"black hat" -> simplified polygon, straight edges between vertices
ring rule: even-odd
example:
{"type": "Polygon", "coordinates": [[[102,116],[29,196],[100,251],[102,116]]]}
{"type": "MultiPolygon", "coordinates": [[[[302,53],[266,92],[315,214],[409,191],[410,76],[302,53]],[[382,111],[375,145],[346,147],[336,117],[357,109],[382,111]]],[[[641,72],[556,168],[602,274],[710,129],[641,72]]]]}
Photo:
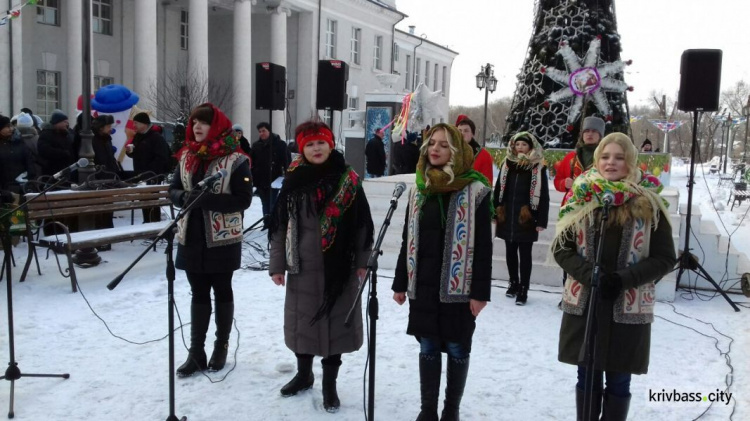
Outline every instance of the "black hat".
{"type": "Polygon", "coordinates": [[[642,146],[649,144],[647,145],[652,145],[652,143],[649,139],[645,139],[642,143],[641,147],[644,147],[642,146]]]}
{"type": "Polygon", "coordinates": [[[133,121],[148,125],[150,125],[151,121],[149,115],[145,112],[140,112],[133,117],[133,121]]]}

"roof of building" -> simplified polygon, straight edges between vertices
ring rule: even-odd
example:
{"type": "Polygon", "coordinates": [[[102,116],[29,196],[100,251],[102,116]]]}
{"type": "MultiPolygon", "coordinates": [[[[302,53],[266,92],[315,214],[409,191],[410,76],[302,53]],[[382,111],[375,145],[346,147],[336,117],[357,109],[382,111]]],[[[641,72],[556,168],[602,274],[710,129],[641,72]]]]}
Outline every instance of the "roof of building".
{"type": "Polygon", "coordinates": [[[458,55],[459,53],[456,51],[451,49],[446,46],[437,43],[429,40],[430,39],[424,38],[423,38],[414,34],[401,30],[397,28],[396,31],[397,32],[407,36],[412,37],[416,39],[422,39],[423,41],[433,45],[437,47],[458,55]]]}

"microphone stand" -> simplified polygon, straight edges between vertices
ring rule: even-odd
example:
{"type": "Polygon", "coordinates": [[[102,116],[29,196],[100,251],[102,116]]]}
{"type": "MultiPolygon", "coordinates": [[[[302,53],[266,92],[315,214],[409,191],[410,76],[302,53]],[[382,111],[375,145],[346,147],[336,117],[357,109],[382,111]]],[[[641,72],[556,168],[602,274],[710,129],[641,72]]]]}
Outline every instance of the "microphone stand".
{"type": "Polygon", "coordinates": [[[166,268],[168,303],[168,326],[169,332],[168,336],[169,350],[169,414],[166,421],[186,421],[187,417],[178,418],[175,414],[175,372],[174,367],[175,363],[174,354],[174,290],[175,270],[173,258],[173,252],[174,228],[181,219],[187,215],[189,211],[193,209],[194,205],[206,192],[209,186],[208,184],[203,187],[200,194],[196,199],[186,206],[182,208],[168,226],[163,229],[141,253],[125,270],[107,285],[108,290],[112,290],[118,286],[128,272],[139,262],[160,239],[166,239],[167,245],[165,250],[166,260],[166,268]]]}
{"type": "Polygon", "coordinates": [[[605,227],[609,217],[609,211],[610,205],[605,204],[602,209],[602,215],[599,230],[599,234],[595,264],[592,274],[591,281],[589,302],[584,339],[586,373],[584,395],[584,421],[591,421],[598,420],[598,414],[592,414],[593,408],[593,388],[595,364],[595,352],[597,345],[598,334],[597,330],[597,318],[596,314],[601,296],[600,285],[601,263],[605,233],[605,227]]]}
{"type": "MultiPolygon", "coordinates": [[[[9,227],[0,226],[0,234],[4,253],[3,266],[7,280],[6,291],[8,311],[8,318],[9,362],[8,367],[3,376],[0,376],[0,380],[6,380],[11,382],[10,387],[10,396],[8,418],[14,418],[14,391],[15,381],[23,377],[52,378],[60,378],[67,379],[70,377],[69,373],[59,374],[42,374],[22,373],[15,358],[14,324],[13,313],[13,304],[11,258],[11,239],[9,227]]],[[[4,213],[0,217],[0,221],[26,206],[31,202],[42,196],[65,180],[61,178],[38,194],[16,207],[4,213]]],[[[30,258],[25,265],[30,265],[30,258]]]]}
{"type": "Polygon", "coordinates": [[[361,282],[357,294],[357,298],[348,312],[345,322],[345,327],[350,327],[352,322],[353,315],[368,279],[371,285],[370,296],[368,304],[370,323],[370,327],[368,348],[369,360],[368,409],[367,420],[374,421],[375,395],[376,337],[378,315],[379,311],[377,295],[377,276],[378,258],[382,253],[381,246],[386,232],[390,224],[391,218],[398,205],[398,197],[393,197],[390,202],[390,206],[378,236],[368,260],[367,271],[364,278],[361,282]]]}

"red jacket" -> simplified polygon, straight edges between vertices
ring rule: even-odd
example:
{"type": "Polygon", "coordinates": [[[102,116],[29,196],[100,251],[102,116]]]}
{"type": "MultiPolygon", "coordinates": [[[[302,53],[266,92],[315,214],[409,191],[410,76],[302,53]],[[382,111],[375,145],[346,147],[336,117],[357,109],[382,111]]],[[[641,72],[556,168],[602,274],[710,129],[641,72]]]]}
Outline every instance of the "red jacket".
{"type": "MultiPolygon", "coordinates": [[[[570,178],[574,180],[581,174],[585,171],[584,170],[577,157],[577,153],[575,150],[568,153],[562,160],[555,164],[556,170],[554,185],[557,191],[566,192],[569,190],[565,187],[565,179],[570,178]]],[[[562,205],[565,205],[565,198],[563,198],[562,205]]]]}
{"type": "Polygon", "coordinates": [[[475,157],[473,169],[481,173],[488,179],[490,186],[494,185],[493,184],[493,167],[494,163],[491,154],[485,149],[482,147],[475,157]]]}

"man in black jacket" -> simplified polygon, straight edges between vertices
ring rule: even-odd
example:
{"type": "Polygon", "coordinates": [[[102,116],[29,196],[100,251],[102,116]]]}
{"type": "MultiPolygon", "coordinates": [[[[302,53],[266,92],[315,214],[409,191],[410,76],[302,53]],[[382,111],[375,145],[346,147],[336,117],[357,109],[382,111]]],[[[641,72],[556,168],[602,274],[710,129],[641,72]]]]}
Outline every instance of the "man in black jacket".
{"type": "MultiPolygon", "coordinates": [[[[151,124],[149,114],[142,112],[137,114],[132,118],[136,133],[131,144],[126,145],[126,154],[133,159],[134,172],[137,176],[147,172],[151,172],[155,175],[166,175],[170,170],[169,166],[170,152],[169,147],[159,129],[151,124]]],[[[143,209],[143,215],[144,223],[153,222],[157,222],[161,220],[160,210],[157,206],[153,208],[143,209]]],[[[148,181],[148,184],[157,184],[161,178],[155,178],[148,181]]]]}
{"type": "Polygon", "coordinates": [[[386,162],[385,150],[383,141],[384,133],[382,128],[376,129],[372,138],[368,142],[365,149],[366,163],[366,171],[373,177],[379,177],[383,176],[385,172],[386,162]]]}
{"type": "Polygon", "coordinates": [[[51,176],[59,171],[72,165],[77,159],[78,151],[74,151],[73,144],[74,136],[69,127],[68,117],[62,111],[56,110],[51,114],[49,124],[44,127],[39,137],[37,145],[39,158],[42,171],[42,175],[46,175],[51,176]]]}
{"type": "Polygon", "coordinates": [[[28,180],[34,179],[36,175],[31,151],[28,148],[23,141],[19,132],[14,130],[9,118],[0,114],[0,189],[12,192],[18,194],[22,193],[20,184],[15,179],[26,170],[28,180]]]}
{"type": "Polygon", "coordinates": [[[286,144],[282,141],[278,135],[272,133],[270,124],[266,122],[261,122],[256,127],[259,134],[258,140],[252,144],[250,156],[251,156],[251,168],[253,179],[253,184],[256,188],[256,193],[261,199],[264,218],[264,229],[267,225],[267,218],[274,206],[279,190],[278,188],[272,188],[271,185],[277,178],[283,176],[291,160],[291,156],[287,149],[286,144]]]}

